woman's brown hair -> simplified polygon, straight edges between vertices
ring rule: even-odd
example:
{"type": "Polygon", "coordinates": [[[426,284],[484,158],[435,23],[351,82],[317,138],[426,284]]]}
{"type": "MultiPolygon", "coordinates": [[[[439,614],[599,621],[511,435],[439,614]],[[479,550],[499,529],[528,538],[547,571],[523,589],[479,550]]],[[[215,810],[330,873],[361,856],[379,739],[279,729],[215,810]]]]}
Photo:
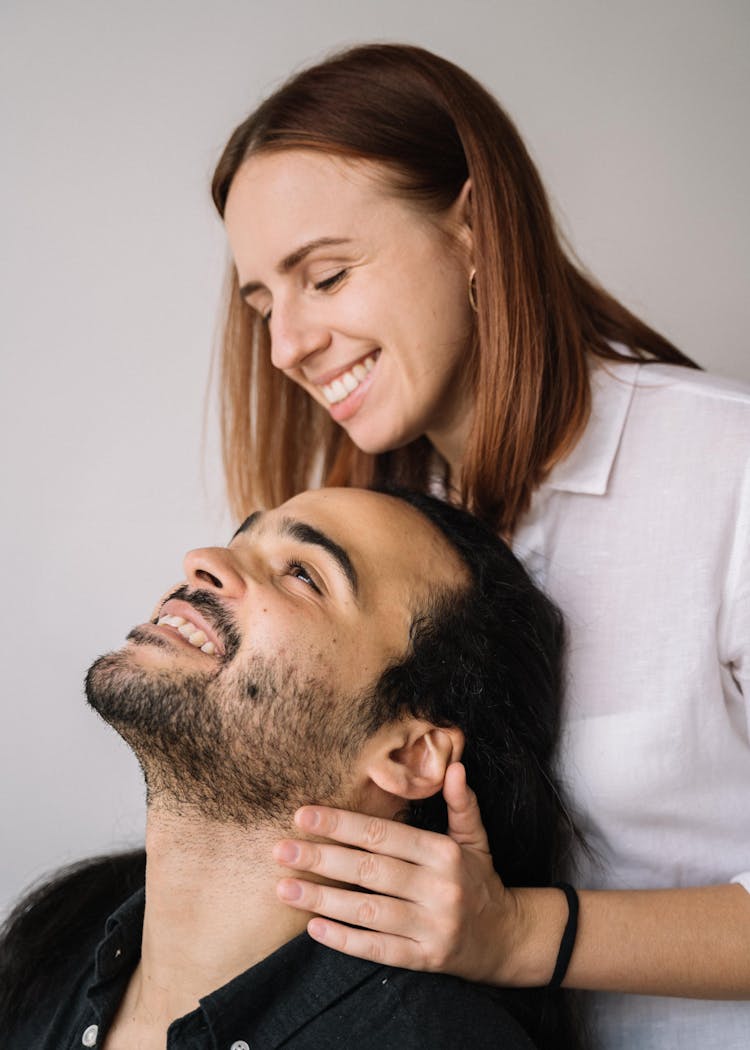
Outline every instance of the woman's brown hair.
{"type": "MultiPolygon", "coordinates": [[[[590,406],[587,353],[611,360],[656,360],[692,365],[689,359],[579,270],[562,248],[542,182],[517,130],[492,96],[461,68],[425,50],[405,45],[369,45],[352,48],[294,76],[234,130],[217,166],[212,183],[213,199],[222,218],[231,182],[242,163],[253,154],[301,147],[380,164],[395,193],[438,212],[450,207],[470,177],[477,310],[475,341],[466,353],[475,395],[474,417],[459,481],[461,502],[501,531],[510,532],[550,468],[572,448],[587,422],[590,406]]],[[[447,467],[424,437],[400,449],[377,455],[364,454],[307,393],[272,366],[265,323],[240,297],[236,271],[230,271],[220,377],[223,455],[231,508],[239,518],[257,506],[274,505],[321,481],[334,485],[402,484],[424,492],[448,479],[447,467]]]]}

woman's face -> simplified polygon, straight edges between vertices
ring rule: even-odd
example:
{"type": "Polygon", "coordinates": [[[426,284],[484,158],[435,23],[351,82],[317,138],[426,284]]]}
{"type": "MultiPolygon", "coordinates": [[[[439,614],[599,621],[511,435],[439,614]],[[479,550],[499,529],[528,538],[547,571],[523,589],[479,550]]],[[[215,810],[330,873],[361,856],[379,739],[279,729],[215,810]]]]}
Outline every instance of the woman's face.
{"type": "Polygon", "coordinates": [[[468,295],[472,236],[464,217],[466,192],[447,212],[432,217],[393,194],[375,164],[357,163],[314,151],[290,150],[250,157],[233,179],[226,206],[225,222],[244,298],[268,323],[273,364],[300,385],[331,414],[361,449],[371,454],[397,448],[425,433],[450,463],[457,463],[468,431],[471,406],[467,361],[472,335],[472,315],[468,295]]]}

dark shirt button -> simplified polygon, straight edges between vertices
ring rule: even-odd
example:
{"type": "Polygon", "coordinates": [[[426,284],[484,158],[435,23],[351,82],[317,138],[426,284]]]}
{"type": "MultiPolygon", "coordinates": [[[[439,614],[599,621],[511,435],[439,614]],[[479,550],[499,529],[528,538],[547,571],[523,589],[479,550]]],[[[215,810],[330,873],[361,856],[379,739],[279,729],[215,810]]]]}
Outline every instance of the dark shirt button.
{"type": "Polygon", "coordinates": [[[82,1045],[89,1048],[96,1046],[98,1035],[98,1026],[94,1024],[87,1027],[83,1033],[81,1040],[82,1045]]]}

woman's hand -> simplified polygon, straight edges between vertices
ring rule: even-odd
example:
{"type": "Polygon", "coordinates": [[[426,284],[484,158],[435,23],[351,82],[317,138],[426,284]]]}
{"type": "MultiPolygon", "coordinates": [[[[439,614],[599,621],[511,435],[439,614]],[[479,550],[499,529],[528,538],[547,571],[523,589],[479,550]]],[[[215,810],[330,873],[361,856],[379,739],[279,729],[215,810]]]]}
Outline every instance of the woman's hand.
{"type": "Polygon", "coordinates": [[[447,769],[443,791],[449,814],[448,835],[423,831],[401,823],[323,807],[305,807],[296,812],[295,823],[303,832],[333,840],[346,846],[286,839],[274,848],[275,860],[284,865],[368,890],[363,893],[293,878],[283,878],[278,885],[279,898],[292,907],[318,914],[308,923],[308,932],[315,940],[344,953],[398,967],[445,972],[482,982],[503,983],[519,925],[519,908],[513,892],[505,887],[494,870],[476,798],[466,784],[464,767],[456,762],[447,769]]]}
{"type": "MultiPolygon", "coordinates": [[[[341,952],[397,967],[446,972],[480,982],[514,986],[538,986],[549,982],[567,918],[565,895],[555,888],[505,888],[493,868],[475,796],[466,786],[463,766],[456,762],[447,769],[444,790],[449,816],[449,835],[434,834],[391,821],[323,807],[305,807],[297,812],[295,822],[302,831],[347,845],[285,840],[276,845],[274,855],[282,865],[367,889],[368,894],[287,877],[278,883],[279,899],[298,909],[319,913],[307,923],[312,938],[341,952]]],[[[741,885],[638,891],[579,891],[582,914],[566,986],[596,990],[715,999],[750,999],[750,896],[741,885]]]]}

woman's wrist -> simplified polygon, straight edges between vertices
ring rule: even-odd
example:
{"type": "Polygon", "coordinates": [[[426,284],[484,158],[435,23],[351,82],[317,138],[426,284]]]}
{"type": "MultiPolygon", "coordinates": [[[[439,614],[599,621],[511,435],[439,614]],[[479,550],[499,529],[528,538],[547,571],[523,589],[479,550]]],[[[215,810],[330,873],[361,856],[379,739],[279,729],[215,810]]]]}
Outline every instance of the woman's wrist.
{"type": "Polygon", "coordinates": [[[522,888],[506,889],[506,918],[501,936],[501,952],[494,983],[508,987],[535,987],[547,985],[552,977],[569,915],[569,909],[565,894],[559,889],[550,887],[538,888],[522,888]]]}
{"type": "MultiPolygon", "coordinates": [[[[580,890],[581,923],[564,985],[587,990],[704,999],[750,999],[750,897],[741,885],[719,885],[702,887],[647,890],[580,890]]],[[[565,893],[553,888],[524,888],[511,890],[516,920],[498,928],[501,957],[494,984],[519,987],[547,985],[552,977],[568,915],[565,893]]]]}

